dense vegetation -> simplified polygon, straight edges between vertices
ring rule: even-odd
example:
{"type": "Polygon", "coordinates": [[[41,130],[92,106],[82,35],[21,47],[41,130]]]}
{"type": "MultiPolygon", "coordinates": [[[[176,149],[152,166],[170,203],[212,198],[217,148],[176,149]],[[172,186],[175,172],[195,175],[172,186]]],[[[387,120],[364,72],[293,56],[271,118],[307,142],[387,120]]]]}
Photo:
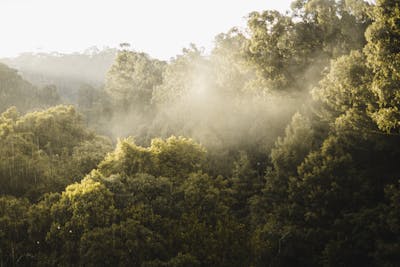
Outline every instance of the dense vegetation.
{"type": "Polygon", "coordinates": [[[248,17],[248,26],[245,32],[235,29],[217,36],[212,54],[207,55],[193,45],[167,63],[132,50],[124,43],[104,79],[104,87],[87,85],[80,90],[76,98],[66,98],[53,87],[34,86],[5,65],[0,65],[0,191],[0,266],[339,266],[400,266],[400,92],[400,1],[377,0],[375,4],[360,0],[298,0],[293,2],[291,12],[284,14],[275,11],[253,12],[248,17]]]}

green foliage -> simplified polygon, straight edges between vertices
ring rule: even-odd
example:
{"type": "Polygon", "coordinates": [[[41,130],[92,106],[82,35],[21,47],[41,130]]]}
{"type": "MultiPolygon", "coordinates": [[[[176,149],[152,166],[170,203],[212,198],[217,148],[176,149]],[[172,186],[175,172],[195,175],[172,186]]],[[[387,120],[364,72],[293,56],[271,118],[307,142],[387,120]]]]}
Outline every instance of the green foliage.
{"type": "Polygon", "coordinates": [[[30,113],[20,116],[15,108],[10,108],[0,116],[0,169],[2,186],[0,192],[17,196],[25,196],[34,199],[46,192],[60,191],[67,185],[73,181],[80,178],[96,166],[103,158],[104,154],[110,150],[111,144],[107,139],[98,137],[86,129],[82,124],[80,116],[72,106],[58,106],[43,111],[30,113]]]}
{"type": "Polygon", "coordinates": [[[373,100],[373,96],[368,89],[371,79],[371,72],[366,66],[366,60],[362,53],[353,50],[349,55],[338,58],[332,65],[330,71],[320,83],[318,87],[312,91],[314,98],[319,100],[328,106],[335,114],[335,115],[343,113],[353,108],[364,112],[373,100]]]}
{"type": "MultiPolygon", "coordinates": [[[[384,193],[390,188],[394,188],[399,171],[395,163],[399,154],[396,148],[399,140],[397,135],[386,135],[379,131],[374,112],[379,101],[370,89],[379,69],[370,68],[370,55],[364,56],[360,51],[354,51],[333,61],[330,70],[313,91],[315,115],[306,118],[296,115],[290,127],[286,131],[286,137],[277,141],[277,146],[271,152],[271,162],[273,166],[266,176],[266,185],[261,198],[252,202],[252,210],[258,224],[253,234],[252,245],[257,258],[256,262],[261,266],[266,262],[273,266],[289,266],[295,264],[299,266],[336,266],[340,265],[363,266],[394,266],[397,260],[392,253],[397,250],[393,244],[397,238],[388,226],[385,209],[390,209],[384,193]],[[318,125],[325,121],[322,125],[329,129],[322,135],[318,134],[318,125]],[[382,249],[387,244],[387,257],[382,249]]],[[[316,13],[310,13],[309,20],[330,20],[330,14],[318,9],[322,1],[309,1],[304,9],[314,8],[316,13]]],[[[334,25],[330,21],[327,26],[334,25]]]]}
{"type": "MultiPolygon", "coordinates": [[[[137,138],[119,139],[113,152],[110,140],[96,135],[85,127],[81,117],[72,106],[58,106],[20,116],[15,106],[7,109],[0,117],[0,265],[9,266],[283,266],[398,266],[400,259],[400,195],[399,176],[400,140],[398,132],[397,54],[399,5],[396,1],[379,0],[375,7],[361,0],[299,0],[293,2],[291,13],[281,14],[275,11],[255,12],[249,15],[247,34],[236,29],[216,37],[216,46],[208,57],[193,45],[167,64],[123,47],[109,73],[106,89],[117,107],[111,109],[104,91],[85,85],[80,91],[79,108],[92,120],[102,119],[113,131],[112,117],[124,129],[126,121],[133,126],[125,131],[137,133],[137,138]],[[363,35],[371,19],[365,50],[361,49],[365,42],[363,35]],[[298,93],[312,87],[311,94],[298,93]],[[173,132],[189,137],[174,137],[173,132]],[[281,93],[270,92],[281,88],[281,93]]],[[[4,108],[16,100],[29,85],[10,69],[0,66],[0,77],[9,77],[10,84],[4,86],[4,108]]],[[[58,101],[54,86],[42,89],[50,102],[58,101]]]]}
{"type": "Polygon", "coordinates": [[[120,140],[114,152],[109,154],[99,165],[99,170],[106,175],[117,174],[131,175],[137,173],[147,173],[158,176],[163,176],[178,179],[185,177],[190,173],[200,170],[205,160],[205,149],[194,141],[183,137],[175,137],[173,136],[165,140],[159,139],[153,139],[150,147],[146,148],[138,146],[134,143],[133,139],[120,140]]]}
{"type": "MultiPolygon", "coordinates": [[[[256,88],[251,88],[251,83],[256,78],[254,69],[248,65],[242,51],[246,41],[246,39],[242,33],[234,28],[225,34],[219,34],[215,39],[215,46],[211,54],[210,61],[210,67],[213,74],[211,74],[215,82],[215,90],[225,97],[242,97],[247,94],[260,94],[256,88]]],[[[207,77],[211,77],[209,73],[207,77]]]]}
{"type": "Polygon", "coordinates": [[[196,173],[190,176],[182,185],[184,197],[183,201],[184,207],[184,212],[180,220],[182,235],[181,237],[184,244],[184,249],[190,251],[191,254],[196,256],[204,266],[242,266],[249,262],[248,254],[248,245],[245,238],[245,226],[236,221],[230,213],[226,201],[230,199],[223,198],[224,195],[218,187],[214,180],[206,174],[196,173]]]}
{"type": "Polygon", "coordinates": [[[18,199],[14,197],[2,196],[0,198],[0,262],[2,265],[15,266],[25,255],[24,247],[30,243],[26,238],[25,234],[27,229],[26,215],[29,208],[29,202],[25,199],[18,199]]]}
{"type": "Polygon", "coordinates": [[[247,42],[245,52],[250,62],[256,65],[259,72],[266,82],[266,90],[297,91],[305,90],[314,85],[322,78],[321,69],[329,65],[329,60],[349,52],[354,49],[360,49],[365,44],[364,33],[365,28],[370,22],[366,14],[368,5],[363,1],[329,1],[312,0],[308,1],[293,1],[293,13],[284,15],[276,11],[253,12],[249,15],[248,26],[250,33],[250,37],[247,42]]]}
{"type": "Polygon", "coordinates": [[[290,17],[283,15],[276,11],[266,11],[260,14],[256,12],[250,14],[248,26],[252,34],[247,47],[250,60],[259,66],[262,76],[266,79],[268,87],[272,89],[282,89],[288,87],[295,79],[288,70],[289,65],[296,66],[291,60],[292,45],[285,35],[288,33],[293,26],[293,23],[290,17]],[[290,62],[286,61],[287,58],[290,62]]]}
{"type": "Polygon", "coordinates": [[[112,225],[117,214],[111,192],[103,185],[90,179],[84,179],[81,183],[68,186],[59,199],[51,208],[51,213],[52,223],[46,235],[46,241],[53,249],[54,262],[58,264],[70,266],[78,263],[80,256],[79,242],[83,234],[98,227],[103,227],[112,225]]]}
{"type": "Polygon", "coordinates": [[[123,49],[118,53],[115,61],[108,73],[105,88],[106,90],[112,98],[117,109],[124,111],[131,109],[135,109],[137,111],[143,111],[147,109],[150,104],[154,88],[162,82],[162,74],[165,63],[161,61],[152,59],[147,54],[134,52],[127,49],[123,49]]]}
{"type": "Polygon", "coordinates": [[[172,103],[193,93],[195,93],[205,89],[200,87],[206,87],[203,83],[208,78],[207,74],[212,74],[207,72],[208,65],[201,52],[196,46],[192,45],[189,49],[184,49],[183,54],[178,56],[169,64],[167,66],[162,76],[163,83],[156,87],[153,92],[152,101],[157,104],[172,103]]]}
{"type": "Polygon", "coordinates": [[[0,64],[0,112],[4,112],[8,107],[15,106],[22,111],[27,111],[36,108],[40,108],[47,107],[58,104],[60,101],[60,97],[55,86],[45,86],[42,88],[37,88],[21,77],[16,70],[12,69],[1,63],[0,64]]]}
{"type": "Polygon", "coordinates": [[[106,91],[102,88],[99,89],[88,84],[84,84],[79,87],[77,94],[77,99],[75,103],[77,109],[83,116],[88,126],[100,133],[110,135],[109,124],[113,114],[112,102],[109,96],[106,91]]]}
{"type": "MultiPolygon", "coordinates": [[[[232,182],[232,188],[233,192],[232,196],[236,202],[232,206],[232,207],[236,214],[238,220],[246,220],[249,214],[250,200],[260,194],[263,184],[262,175],[254,169],[246,153],[242,151],[241,152],[238,159],[234,163],[231,180],[232,182]]],[[[260,164],[258,161],[258,165],[260,164]]]]}
{"type": "MultiPolygon", "coordinates": [[[[72,266],[76,265],[103,266],[115,265],[120,266],[215,266],[241,266],[250,262],[247,255],[249,250],[245,235],[246,231],[244,225],[236,221],[229,209],[230,201],[228,185],[221,177],[215,179],[206,174],[197,171],[205,155],[204,149],[189,139],[172,137],[165,141],[158,139],[154,140],[149,148],[139,148],[129,139],[120,142],[117,149],[99,166],[100,171],[94,170],[80,182],[68,186],[62,194],[47,194],[38,204],[31,205],[26,201],[20,203],[25,209],[16,217],[11,209],[3,210],[1,215],[20,220],[22,229],[21,238],[15,240],[15,247],[28,243],[17,255],[33,255],[29,262],[41,266],[51,266],[55,265],[72,266]],[[154,160],[141,162],[142,172],[126,169],[128,159],[134,163],[138,156],[135,152],[150,153],[154,160]],[[154,171],[168,177],[154,176],[143,172],[143,170],[154,171]],[[173,168],[172,162],[176,162],[180,169],[173,168]]],[[[12,244],[13,237],[6,236],[3,251],[9,250],[8,244],[12,244]]],[[[15,258],[3,256],[2,261],[15,262],[15,258]]],[[[8,198],[14,203],[18,199],[8,198]]]]}
{"type": "Polygon", "coordinates": [[[380,129],[386,132],[398,132],[400,114],[398,110],[400,102],[400,96],[398,88],[400,81],[399,65],[400,53],[399,49],[400,31],[399,19],[400,13],[399,4],[395,1],[378,0],[374,9],[372,16],[374,20],[373,24],[367,30],[366,35],[368,43],[365,49],[369,65],[374,72],[373,82],[370,90],[378,97],[377,106],[373,111],[372,116],[380,129]]]}
{"type": "Polygon", "coordinates": [[[150,149],[155,156],[159,170],[159,175],[163,176],[180,178],[178,177],[186,177],[190,173],[201,169],[204,164],[206,151],[205,148],[190,139],[182,137],[176,137],[172,136],[164,141],[160,139],[154,139],[152,140],[150,149]]]}
{"type": "Polygon", "coordinates": [[[285,137],[277,139],[275,146],[271,151],[271,161],[276,172],[281,176],[291,176],[296,174],[296,167],[301,163],[304,158],[313,148],[313,130],[310,121],[299,113],[296,113],[293,117],[291,122],[285,130],[285,137]]]}

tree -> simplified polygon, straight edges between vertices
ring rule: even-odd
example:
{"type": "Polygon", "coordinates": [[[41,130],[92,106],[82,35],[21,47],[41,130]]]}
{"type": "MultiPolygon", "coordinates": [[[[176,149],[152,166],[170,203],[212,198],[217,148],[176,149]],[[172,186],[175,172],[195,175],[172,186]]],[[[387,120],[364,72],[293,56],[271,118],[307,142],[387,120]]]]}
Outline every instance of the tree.
{"type": "Polygon", "coordinates": [[[150,147],[146,148],[136,145],[132,139],[120,140],[115,151],[107,156],[99,166],[99,170],[107,176],[120,173],[129,176],[138,173],[148,173],[157,176],[163,176],[173,178],[176,182],[184,178],[190,173],[200,170],[205,161],[205,149],[200,145],[188,138],[173,136],[165,140],[158,138],[152,140],[150,147]]]}
{"type": "Polygon", "coordinates": [[[372,117],[381,130],[389,133],[394,132],[398,133],[400,125],[400,114],[399,110],[400,100],[399,88],[400,80],[400,52],[399,48],[400,32],[399,18],[400,14],[400,8],[397,1],[378,0],[372,14],[374,21],[372,25],[367,29],[366,35],[368,43],[365,49],[368,61],[368,65],[372,68],[374,75],[371,90],[378,99],[376,105],[372,110],[372,117]]]}
{"type": "Polygon", "coordinates": [[[114,204],[113,195],[104,185],[89,178],[84,180],[80,183],[76,183],[68,186],[62,194],[58,202],[54,203],[51,210],[52,223],[46,237],[46,241],[53,249],[54,263],[70,266],[78,264],[81,260],[80,255],[80,240],[85,233],[99,227],[110,227],[115,220],[117,213],[114,204]]]}
{"type": "Polygon", "coordinates": [[[263,184],[261,174],[256,171],[251,164],[247,155],[245,152],[241,151],[238,159],[234,162],[234,166],[231,181],[232,181],[233,197],[235,198],[235,202],[232,208],[239,221],[247,222],[250,210],[249,208],[250,204],[250,199],[255,197],[259,195],[261,191],[263,184]]]}
{"type": "Polygon", "coordinates": [[[16,70],[12,69],[1,63],[0,64],[0,112],[4,112],[8,107],[15,106],[21,111],[25,112],[36,108],[46,108],[52,105],[60,104],[60,97],[57,89],[54,85],[49,85],[39,88],[36,87],[21,77],[16,70]]]}
{"type": "Polygon", "coordinates": [[[219,94],[226,99],[239,98],[251,94],[258,95],[260,93],[249,85],[256,79],[255,70],[247,64],[245,56],[243,54],[243,48],[247,41],[243,33],[241,33],[238,29],[234,28],[225,33],[221,33],[215,37],[215,45],[210,58],[210,62],[215,78],[215,87],[213,90],[217,94],[219,94]]]}
{"type": "Polygon", "coordinates": [[[30,244],[26,234],[27,226],[26,215],[29,208],[29,202],[25,199],[19,199],[9,196],[1,196],[0,199],[0,264],[8,266],[17,266],[21,261],[29,263],[31,259],[30,259],[28,254],[26,254],[25,246],[31,245],[30,244]],[[24,257],[28,256],[28,258],[24,257]]]}
{"type": "Polygon", "coordinates": [[[143,112],[149,108],[154,88],[162,83],[162,75],[165,63],[158,60],[152,59],[144,53],[135,52],[125,48],[123,48],[117,55],[114,63],[111,67],[107,75],[105,89],[111,97],[117,110],[126,111],[132,109],[136,111],[143,112]]]}
{"type": "Polygon", "coordinates": [[[292,3],[292,15],[283,15],[276,11],[253,12],[249,15],[248,24],[250,35],[245,50],[248,60],[257,66],[259,72],[266,82],[266,90],[291,91],[299,91],[306,90],[315,85],[322,77],[321,69],[329,65],[329,60],[347,53],[354,49],[361,49],[365,43],[363,33],[366,27],[370,22],[367,18],[367,4],[363,1],[351,1],[313,0],[307,1],[299,0],[292,3]]]}
{"type": "Polygon", "coordinates": [[[249,264],[248,244],[245,236],[246,232],[244,225],[239,223],[231,214],[227,205],[228,199],[224,199],[222,193],[219,189],[215,180],[205,174],[200,172],[191,174],[182,184],[181,187],[183,194],[183,212],[179,221],[179,227],[177,230],[182,233],[179,238],[183,244],[182,248],[183,252],[195,256],[202,266],[243,266],[249,264]]]}
{"type": "Polygon", "coordinates": [[[162,84],[158,85],[153,91],[152,102],[159,105],[166,104],[171,104],[182,99],[183,98],[193,96],[192,94],[201,93],[202,90],[206,90],[209,88],[202,82],[206,82],[210,79],[205,80],[207,73],[212,74],[208,70],[208,62],[204,57],[201,50],[194,45],[191,45],[191,47],[183,50],[183,54],[176,57],[172,62],[168,64],[162,76],[162,84]]]}
{"type": "Polygon", "coordinates": [[[352,51],[349,55],[343,56],[334,61],[331,65],[331,70],[320,83],[318,87],[315,87],[312,93],[315,100],[318,100],[325,104],[334,117],[344,113],[350,109],[354,109],[365,113],[368,107],[373,101],[373,96],[368,89],[371,82],[372,72],[366,67],[366,60],[363,54],[358,51],[352,51]]]}
{"type": "Polygon", "coordinates": [[[82,125],[81,117],[72,106],[58,106],[43,111],[30,113],[21,116],[15,108],[10,108],[0,116],[0,169],[2,186],[0,192],[17,196],[25,196],[33,200],[37,198],[43,193],[47,192],[62,191],[64,187],[73,181],[81,178],[101,161],[106,153],[112,148],[108,139],[97,136],[82,125]]]}

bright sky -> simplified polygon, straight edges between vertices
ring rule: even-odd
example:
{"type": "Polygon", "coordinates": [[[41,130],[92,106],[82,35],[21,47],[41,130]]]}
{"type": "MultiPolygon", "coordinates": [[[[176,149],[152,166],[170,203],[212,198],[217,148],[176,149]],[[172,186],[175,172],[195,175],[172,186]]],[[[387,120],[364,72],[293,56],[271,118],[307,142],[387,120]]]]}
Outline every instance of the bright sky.
{"type": "Polygon", "coordinates": [[[168,59],[180,53],[183,47],[188,47],[189,43],[194,43],[200,47],[210,48],[215,37],[218,33],[225,32],[234,26],[244,27],[245,23],[244,17],[251,11],[259,11],[269,9],[276,9],[283,12],[289,9],[292,0],[147,0],[5,0],[0,0],[0,57],[14,56],[22,52],[56,51],[65,53],[81,51],[96,44],[99,48],[106,46],[117,47],[119,43],[126,42],[131,43],[133,49],[145,52],[156,58],[168,59]]]}

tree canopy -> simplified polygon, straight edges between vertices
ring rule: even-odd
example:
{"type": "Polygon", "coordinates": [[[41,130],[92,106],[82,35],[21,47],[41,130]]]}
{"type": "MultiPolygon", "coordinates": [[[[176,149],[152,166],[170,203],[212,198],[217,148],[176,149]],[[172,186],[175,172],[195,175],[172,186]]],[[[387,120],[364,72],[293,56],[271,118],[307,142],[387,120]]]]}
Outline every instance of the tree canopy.
{"type": "Polygon", "coordinates": [[[122,45],[105,79],[105,87],[81,84],[76,98],[71,98],[70,106],[54,85],[38,86],[27,82],[16,70],[0,65],[0,266],[161,266],[168,267],[199,266],[400,266],[400,145],[399,32],[400,10],[398,1],[379,0],[374,3],[358,0],[297,0],[292,3],[292,10],[284,14],[269,10],[249,13],[247,29],[234,28],[217,36],[213,50],[208,54],[193,44],[166,63],[122,45]]]}

